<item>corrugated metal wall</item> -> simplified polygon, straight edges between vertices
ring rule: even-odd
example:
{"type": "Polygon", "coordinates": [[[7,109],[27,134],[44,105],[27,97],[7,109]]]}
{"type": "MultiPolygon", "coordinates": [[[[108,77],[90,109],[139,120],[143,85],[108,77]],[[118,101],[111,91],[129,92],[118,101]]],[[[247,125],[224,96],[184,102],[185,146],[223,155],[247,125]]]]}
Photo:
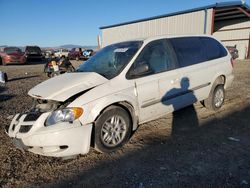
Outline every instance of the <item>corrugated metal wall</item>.
{"type": "Polygon", "coordinates": [[[242,19],[238,19],[225,21],[221,21],[217,23],[215,23],[215,33],[213,34],[215,37],[223,42],[225,46],[232,46],[236,45],[239,52],[239,59],[243,59],[247,58],[248,49],[249,47],[250,27],[250,22],[249,18],[246,18],[242,19]]]}
{"type": "Polygon", "coordinates": [[[129,24],[125,25],[102,29],[102,47],[106,46],[113,43],[129,40],[148,37],[163,35],[170,35],[193,34],[204,34],[204,28],[207,34],[211,34],[212,14],[212,9],[208,9],[208,10],[204,10],[200,11],[173,16],[161,18],[145,21],[129,24]],[[206,15],[206,11],[207,11],[207,17],[206,15]]]}

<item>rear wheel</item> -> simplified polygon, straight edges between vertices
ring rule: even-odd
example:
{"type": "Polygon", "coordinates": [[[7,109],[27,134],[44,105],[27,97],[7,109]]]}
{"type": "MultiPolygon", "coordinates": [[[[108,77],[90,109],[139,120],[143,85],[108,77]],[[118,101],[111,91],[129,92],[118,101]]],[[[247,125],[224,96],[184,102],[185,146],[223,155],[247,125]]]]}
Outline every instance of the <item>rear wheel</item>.
{"type": "Polygon", "coordinates": [[[132,125],[130,117],[127,111],[120,107],[115,106],[111,106],[101,114],[99,118],[96,120],[94,136],[95,148],[97,151],[104,152],[110,152],[115,150],[119,148],[127,142],[131,134],[131,125],[132,125]]]}
{"type": "Polygon", "coordinates": [[[217,86],[213,88],[213,89],[210,93],[208,98],[204,100],[204,106],[209,109],[212,110],[216,111],[217,110],[221,108],[224,103],[225,97],[225,92],[224,85],[217,85],[217,86]]]}

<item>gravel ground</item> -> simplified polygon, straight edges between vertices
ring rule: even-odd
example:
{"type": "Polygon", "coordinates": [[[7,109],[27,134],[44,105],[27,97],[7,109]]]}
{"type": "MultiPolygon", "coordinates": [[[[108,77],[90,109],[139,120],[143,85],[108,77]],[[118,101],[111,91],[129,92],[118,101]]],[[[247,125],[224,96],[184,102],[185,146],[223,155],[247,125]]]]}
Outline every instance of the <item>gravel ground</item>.
{"type": "MultiPolygon", "coordinates": [[[[128,144],[118,151],[108,154],[100,154],[92,149],[89,154],[66,160],[56,158],[39,156],[28,152],[21,152],[13,146],[10,139],[4,132],[4,127],[10,124],[10,116],[29,109],[32,103],[31,99],[27,94],[28,90],[42,81],[47,79],[43,72],[43,64],[36,63],[29,65],[0,66],[0,70],[7,71],[10,81],[4,86],[0,85],[0,139],[1,143],[0,150],[0,187],[100,187],[250,187],[250,70],[250,61],[239,61],[235,66],[234,72],[236,77],[232,88],[228,89],[225,104],[222,109],[215,113],[207,110],[198,103],[193,108],[189,107],[152,122],[141,125],[133,135],[128,144]]],[[[72,62],[75,66],[80,63],[72,62]]]]}

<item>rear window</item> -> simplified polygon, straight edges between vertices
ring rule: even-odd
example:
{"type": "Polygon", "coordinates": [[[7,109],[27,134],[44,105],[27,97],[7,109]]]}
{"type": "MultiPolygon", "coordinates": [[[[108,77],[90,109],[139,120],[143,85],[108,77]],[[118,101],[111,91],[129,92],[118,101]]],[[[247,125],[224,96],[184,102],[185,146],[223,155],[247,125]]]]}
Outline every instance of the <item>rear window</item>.
{"type": "Polygon", "coordinates": [[[32,53],[30,52],[34,52],[41,53],[41,49],[37,46],[27,46],[26,49],[26,51],[32,53]]]}
{"type": "Polygon", "coordinates": [[[13,47],[7,47],[9,48],[5,48],[4,51],[4,52],[8,54],[15,53],[21,53],[21,50],[19,48],[13,47]]]}
{"type": "Polygon", "coordinates": [[[219,42],[212,38],[206,37],[182,37],[180,38],[175,38],[169,39],[176,53],[178,61],[181,67],[189,66],[192,65],[223,57],[227,56],[227,52],[225,49],[219,42]]]}

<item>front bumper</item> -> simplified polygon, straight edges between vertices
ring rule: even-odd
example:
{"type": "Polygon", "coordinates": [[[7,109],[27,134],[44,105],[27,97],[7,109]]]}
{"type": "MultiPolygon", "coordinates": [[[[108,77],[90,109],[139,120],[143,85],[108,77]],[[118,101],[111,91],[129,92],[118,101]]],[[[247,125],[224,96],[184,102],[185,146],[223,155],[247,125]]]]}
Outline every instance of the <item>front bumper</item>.
{"type": "Polygon", "coordinates": [[[7,131],[7,134],[13,139],[14,145],[20,149],[27,150],[34,153],[46,156],[61,157],[65,157],[80,154],[85,154],[89,152],[92,128],[92,124],[83,125],[77,120],[72,123],[64,122],[58,123],[58,124],[46,127],[44,125],[45,120],[46,120],[49,113],[43,113],[35,120],[29,117],[29,114],[17,114],[13,119],[10,126],[7,131]]]}

